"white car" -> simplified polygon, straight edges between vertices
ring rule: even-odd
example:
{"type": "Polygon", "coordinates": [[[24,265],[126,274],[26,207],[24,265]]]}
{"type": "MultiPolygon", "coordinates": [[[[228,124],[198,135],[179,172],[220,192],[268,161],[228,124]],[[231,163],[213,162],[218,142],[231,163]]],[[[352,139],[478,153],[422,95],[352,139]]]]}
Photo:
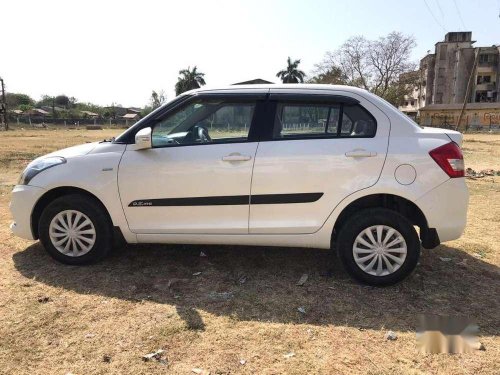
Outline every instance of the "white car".
{"type": "Polygon", "coordinates": [[[442,242],[457,239],[464,232],[468,202],[460,133],[448,130],[421,127],[382,99],[363,90],[345,86],[289,84],[238,86],[216,89],[203,88],[183,94],[147,116],[113,140],[86,144],[54,152],[30,162],[12,193],[11,209],[14,221],[10,227],[17,236],[32,240],[39,238],[51,257],[68,264],[85,264],[101,259],[110,249],[116,236],[123,237],[127,243],[159,243],[220,244],[319,248],[335,250],[349,273],[358,280],[375,285],[392,284],[408,276],[417,264],[421,246],[432,249],[442,242]]]}

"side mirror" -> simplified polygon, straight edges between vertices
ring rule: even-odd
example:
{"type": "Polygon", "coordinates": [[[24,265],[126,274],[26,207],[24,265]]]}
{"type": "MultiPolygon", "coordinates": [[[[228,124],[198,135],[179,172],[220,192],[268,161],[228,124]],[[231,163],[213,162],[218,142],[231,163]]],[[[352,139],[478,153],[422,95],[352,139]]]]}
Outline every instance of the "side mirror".
{"type": "Polygon", "coordinates": [[[147,128],[142,129],[136,133],[135,138],[135,150],[149,149],[152,148],[152,131],[151,127],[147,127],[147,128]]]}

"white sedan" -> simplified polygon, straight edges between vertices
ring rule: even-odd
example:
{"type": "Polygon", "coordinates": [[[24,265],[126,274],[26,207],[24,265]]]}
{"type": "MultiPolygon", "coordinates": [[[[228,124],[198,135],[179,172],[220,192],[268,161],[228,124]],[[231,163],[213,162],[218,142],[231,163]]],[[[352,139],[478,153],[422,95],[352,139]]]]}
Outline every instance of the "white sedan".
{"type": "Polygon", "coordinates": [[[50,255],[66,264],[84,264],[99,260],[109,252],[115,236],[123,237],[128,243],[177,243],[309,247],[335,250],[349,273],[359,280],[376,286],[396,283],[412,272],[418,261],[421,243],[427,249],[462,236],[466,223],[468,193],[465,182],[460,133],[442,129],[422,128],[382,99],[363,90],[345,86],[288,84],[284,85],[254,85],[190,91],[159,108],[113,140],[72,147],[36,159],[27,166],[13,192],[11,206],[14,221],[10,227],[16,235],[31,240],[39,238],[50,255]]]}

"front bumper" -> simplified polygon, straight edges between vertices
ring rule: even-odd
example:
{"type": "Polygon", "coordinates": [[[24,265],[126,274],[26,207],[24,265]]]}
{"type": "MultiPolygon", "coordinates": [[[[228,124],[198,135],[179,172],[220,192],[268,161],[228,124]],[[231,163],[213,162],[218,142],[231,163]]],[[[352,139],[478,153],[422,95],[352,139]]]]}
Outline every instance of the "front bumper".
{"type": "Polygon", "coordinates": [[[466,185],[465,178],[450,179],[440,185],[427,193],[416,201],[417,206],[421,208],[427,220],[428,228],[435,228],[441,242],[444,242],[457,239],[463,234],[466,225],[469,196],[468,190],[466,185]]]}
{"type": "Polygon", "coordinates": [[[30,240],[35,240],[31,226],[31,214],[36,203],[45,192],[45,189],[28,185],[16,185],[12,192],[12,199],[10,203],[10,210],[14,221],[10,226],[12,233],[19,237],[30,240]]]}

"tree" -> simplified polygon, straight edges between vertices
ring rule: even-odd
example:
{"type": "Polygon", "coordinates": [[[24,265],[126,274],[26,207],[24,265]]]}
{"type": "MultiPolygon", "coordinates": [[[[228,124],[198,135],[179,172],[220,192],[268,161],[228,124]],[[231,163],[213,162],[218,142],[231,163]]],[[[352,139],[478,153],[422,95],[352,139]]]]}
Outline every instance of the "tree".
{"type": "Polygon", "coordinates": [[[309,79],[308,83],[321,84],[330,84],[343,85],[347,84],[348,79],[346,75],[342,71],[339,67],[334,65],[324,68],[318,65],[316,65],[315,75],[309,79]]]}
{"type": "Polygon", "coordinates": [[[38,107],[45,106],[51,106],[53,105],[54,97],[47,95],[42,95],[41,100],[36,103],[37,108],[38,107]]]}
{"type": "Polygon", "coordinates": [[[68,107],[70,103],[70,98],[65,95],[59,95],[55,97],[54,100],[55,105],[67,108],[68,107]]]}
{"type": "Polygon", "coordinates": [[[281,79],[283,83],[304,83],[305,73],[297,68],[300,63],[302,61],[299,59],[292,62],[291,58],[288,56],[287,63],[287,68],[278,72],[275,76],[281,79]]]}
{"type": "Polygon", "coordinates": [[[34,108],[34,106],[32,105],[26,104],[22,104],[17,107],[17,109],[18,109],[24,112],[27,111],[28,111],[34,108]]]}
{"type": "Polygon", "coordinates": [[[33,106],[34,102],[32,98],[25,94],[13,93],[6,93],[5,96],[6,96],[5,100],[7,105],[9,109],[14,109],[20,106],[20,105],[24,105],[33,106]]]}
{"type": "Polygon", "coordinates": [[[166,97],[163,90],[157,92],[153,90],[151,95],[150,104],[153,110],[159,107],[166,101],[166,97]]]}
{"type": "Polygon", "coordinates": [[[346,84],[363,88],[389,100],[395,105],[402,92],[398,88],[400,75],[416,70],[417,64],[411,60],[411,54],[416,45],[414,37],[397,32],[392,32],[387,35],[376,40],[369,40],[362,36],[351,37],[337,51],[327,52],[323,61],[317,65],[320,69],[327,71],[338,67],[346,78],[346,84]]]}
{"type": "Polygon", "coordinates": [[[420,77],[420,71],[411,71],[406,73],[401,74],[398,81],[390,85],[384,96],[385,99],[391,103],[396,106],[401,106],[408,97],[412,97],[414,90],[419,87],[420,77]]]}
{"type": "Polygon", "coordinates": [[[187,69],[180,70],[179,73],[182,77],[178,77],[178,81],[175,86],[176,95],[180,95],[182,93],[190,90],[199,88],[206,84],[204,78],[205,74],[197,71],[197,67],[195,65],[191,71],[189,66],[187,69]]]}

